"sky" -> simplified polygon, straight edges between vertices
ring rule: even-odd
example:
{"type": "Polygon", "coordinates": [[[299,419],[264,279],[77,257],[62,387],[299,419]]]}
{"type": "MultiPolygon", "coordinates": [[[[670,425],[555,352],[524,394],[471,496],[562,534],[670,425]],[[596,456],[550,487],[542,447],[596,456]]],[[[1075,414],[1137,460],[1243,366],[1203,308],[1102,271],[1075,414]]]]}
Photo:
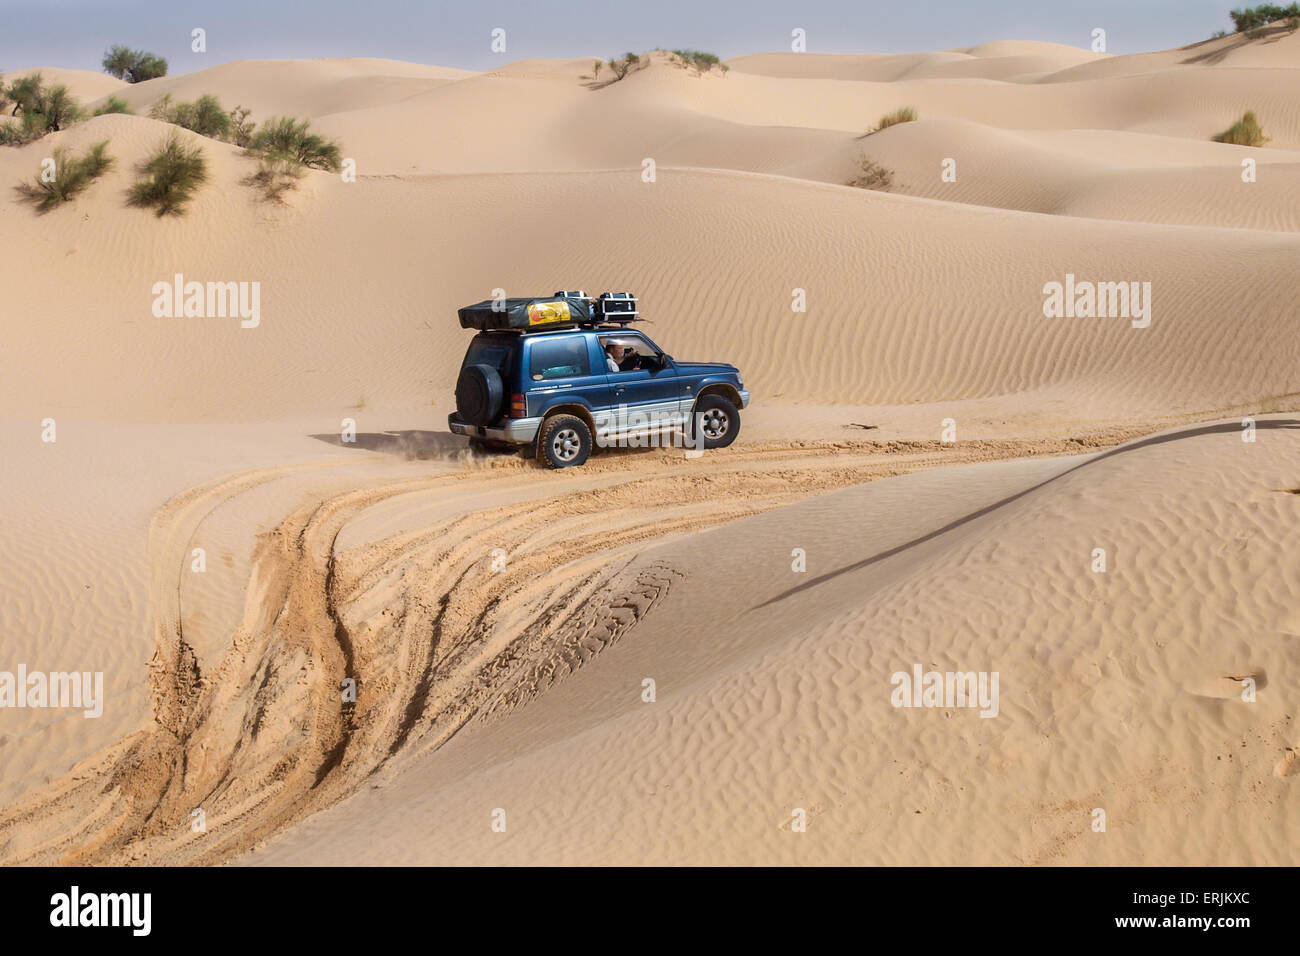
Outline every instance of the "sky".
{"type": "Polygon", "coordinates": [[[789,51],[791,30],[804,29],[809,53],[888,53],[967,47],[991,40],[1041,40],[1089,48],[1094,27],[1106,29],[1107,52],[1121,54],[1166,49],[1207,38],[1217,29],[1232,30],[1228,9],[1254,4],[1229,0],[905,0],[889,3],[859,0],[491,0],[457,3],[404,0],[207,0],[0,0],[0,72],[42,66],[99,70],[104,50],[117,43],[165,56],[172,74],[190,72],[231,60],[263,58],[378,57],[478,70],[491,69],[518,58],[608,57],[660,47],[702,49],[727,58],[747,53],[789,51]],[[191,51],[193,29],[206,30],[206,53],[191,51]],[[505,30],[505,52],[492,52],[492,30],[505,30]]]}

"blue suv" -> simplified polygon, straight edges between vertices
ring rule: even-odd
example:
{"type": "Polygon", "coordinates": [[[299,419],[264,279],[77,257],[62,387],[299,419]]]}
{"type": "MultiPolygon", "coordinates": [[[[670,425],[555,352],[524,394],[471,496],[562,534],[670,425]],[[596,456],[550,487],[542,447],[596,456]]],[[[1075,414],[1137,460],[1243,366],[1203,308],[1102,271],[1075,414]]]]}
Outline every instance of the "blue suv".
{"type": "Polygon", "coordinates": [[[550,467],[561,468],[584,464],[596,444],[639,446],[684,441],[690,447],[708,449],[730,446],[740,430],[740,410],[749,404],[749,394],[735,365],[716,363],[686,363],[675,360],[639,331],[622,324],[592,324],[582,328],[479,331],[469,345],[456,386],[456,412],[449,416],[449,428],[480,447],[523,448],[528,454],[539,454],[550,467]]]}

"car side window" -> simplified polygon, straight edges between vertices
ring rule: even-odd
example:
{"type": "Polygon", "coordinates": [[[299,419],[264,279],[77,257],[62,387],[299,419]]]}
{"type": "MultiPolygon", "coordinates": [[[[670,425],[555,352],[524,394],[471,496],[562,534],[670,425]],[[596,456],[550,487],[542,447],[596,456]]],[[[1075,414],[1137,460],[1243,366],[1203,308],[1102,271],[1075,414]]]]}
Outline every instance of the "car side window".
{"type": "Polygon", "coordinates": [[[610,364],[609,374],[625,374],[636,371],[655,371],[662,367],[657,356],[657,350],[650,346],[649,341],[636,333],[618,333],[600,338],[601,351],[606,355],[606,362],[610,364]],[[627,350],[624,354],[620,369],[614,369],[613,364],[614,360],[606,348],[612,344],[623,345],[627,350]]]}
{"type": "Polygon", "coordinates": [[[530,352],[530,378],[535,381],[586,376],[590,375],[590,362],[586,341],[580,337],[562,339],[532,341],[530,352]]]}

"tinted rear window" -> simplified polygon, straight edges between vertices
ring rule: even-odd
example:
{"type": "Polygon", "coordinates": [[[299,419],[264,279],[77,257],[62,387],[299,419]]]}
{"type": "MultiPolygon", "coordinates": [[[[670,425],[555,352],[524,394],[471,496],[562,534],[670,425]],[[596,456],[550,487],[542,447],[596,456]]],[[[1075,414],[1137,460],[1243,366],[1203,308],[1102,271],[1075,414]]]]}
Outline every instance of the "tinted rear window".
{"type": "Polygon", "coordinates": [[[559,339],[533,340],[530,346],[530,376],[535,381],[584,376],[590,375],[589,355],[586,340],[583,336],[559,339]]]}
{"type": "Polygon", "coordinates": [[[505,339],[501,337],[477,337],[472,342],[463,364],[467,366],[481,364],[490,366],[505,374],[509,372],[515,351],[519,343],[516,338],[505,339]]]}

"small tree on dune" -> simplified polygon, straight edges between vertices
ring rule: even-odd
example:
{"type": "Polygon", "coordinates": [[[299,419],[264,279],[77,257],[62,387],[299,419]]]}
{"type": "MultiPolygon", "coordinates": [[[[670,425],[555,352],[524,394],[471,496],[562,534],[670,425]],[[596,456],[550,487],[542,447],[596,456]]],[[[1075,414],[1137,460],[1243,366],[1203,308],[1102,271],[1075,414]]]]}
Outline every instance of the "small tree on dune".
{"type": "Polygon", "coordinates": [[[25,111],[34,111],[37,102],[41,94],[43,80],[40,71],[14,80],[6,92],[7,99],[14,104],[11,115],[16,116],[25,111]]]}
{"type": "Polygon", "coordinates": [[[622,58],[609,60],[608,64],[615,77],[615,80],[622,80],[628,73],[637,68],[640,62],[639,55],[628,51],[622,58]]]}
{"type": "Polygon", "coordinates": [[[106,51],[102,63],[104,71],[121,80],[131,83],[136,83],[166,75],[168,66],[166,59],[144,51],[134,50],[122,45],[116,45],[106,51]]]}

